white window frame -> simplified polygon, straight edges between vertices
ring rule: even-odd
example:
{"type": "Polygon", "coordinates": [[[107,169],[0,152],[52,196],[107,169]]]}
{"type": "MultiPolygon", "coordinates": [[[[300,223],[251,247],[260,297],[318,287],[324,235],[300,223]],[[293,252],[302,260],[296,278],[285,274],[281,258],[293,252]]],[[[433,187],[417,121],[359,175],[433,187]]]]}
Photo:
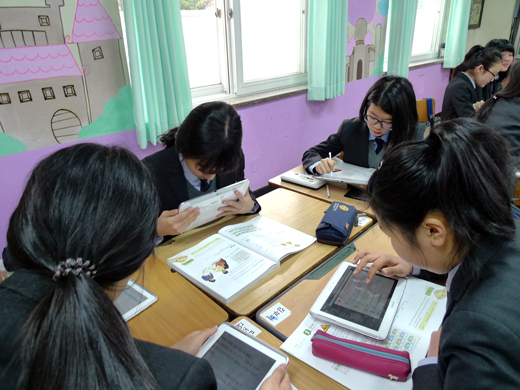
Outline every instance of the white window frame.
{"type": "MultiPolygon", "coordinates": [[[[437,59],[439,58],[439,51],[441,43],[443,30],[444,30],[444,23],[447,23],[446,12],[450,12],[446,10],[447,0],[441,0],[440,14],[438,19],[434,26],[434,30],[433,37],[432,41],[430,45],[430,51],[428,52],[415,55],[411,55],[410,59],[410,63],[420,62],[425,61],[437,59]]],[[[415,25],[414,28],[415,31],[415,25]]]]}

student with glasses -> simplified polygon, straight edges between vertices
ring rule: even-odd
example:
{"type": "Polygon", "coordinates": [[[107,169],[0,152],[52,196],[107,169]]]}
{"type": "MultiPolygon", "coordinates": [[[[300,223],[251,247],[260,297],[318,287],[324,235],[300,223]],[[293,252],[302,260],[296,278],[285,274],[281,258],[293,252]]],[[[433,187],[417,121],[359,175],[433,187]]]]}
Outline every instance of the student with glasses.
{"type": "Polygon", "coordinates": [[[378,80],[368,91],[361,105],[358,117],[344,120],[336,133],[331,135],[324,141],[306,151],[302,159],[304,168],[310,173],[322,174],[332,172],[335,162],[328,157],[330,153],[333,157],[343,151],[343,162],[365,167],[377,168],[385,152],[403,141],[418,139],[422,139],[424,133],[417,126],[418,116],[416,106],[416,97],[411,83],[405,78],[394,76],[385,76],[378,80]]]}
{"type": "Polygon", "coordinates": [[[473,118],[478,110],[484,102],[478,99],[477,90],[478,87],[483,88],[489,83],[495,80],[498,73],[502,68],[502,54],[497,48],[485,48],[479,45],[475,45],[468,51],[463,62],[454,69],[454,76],[446,88],[443,101],[441,117],[443,121],[462,117],[473,118]]]}

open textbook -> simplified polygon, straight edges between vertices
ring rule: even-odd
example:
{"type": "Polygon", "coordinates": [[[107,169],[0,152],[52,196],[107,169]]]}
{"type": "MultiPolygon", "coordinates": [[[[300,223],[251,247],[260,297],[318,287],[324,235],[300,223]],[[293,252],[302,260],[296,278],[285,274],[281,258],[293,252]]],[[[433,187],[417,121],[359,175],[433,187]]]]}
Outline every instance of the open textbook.
{"type": "Polygon", "coordinates": [[[177,271],[196,285],[224,303],[230,302],[248,288],[274,270],[279,267],[279,262],[287,256],[298,252],[306,248],[316,241],[316,238],[262,216],[257,217],[244,223],[227,226],[219,230],[218,234],[212,235],[195,246],[168,259],[168,264],[177,271]]]}
{"type": "Polygon", "coordinates": [[[405,350],[409,352],[411,361],[412,371],[416,368],[419,361],[426,356],[429,346],[431,333],[439,328],[446,310],[447,293],[444,287],[411,276],[408,281],[389,335],[386,339],[380,341],[318,319],[309,314],[280,348],[338,382],[352,390],[411,389],[412,385],[411,374],[406,382],[399,382],[384,378],[359,370],[317,357],[312,354],[312,344],[311,339],[318,329],[338,337],[398,350],[405,350]]]}
{"type": "Polygon", "coordinates": [[[330,182],[342,183],[357,186],[366,186],[371,176],[375,169],[362,167],[343,162],[339,157],[334,157],[335,165],[332,172],[321,175],[317,178],[330,182]]]}

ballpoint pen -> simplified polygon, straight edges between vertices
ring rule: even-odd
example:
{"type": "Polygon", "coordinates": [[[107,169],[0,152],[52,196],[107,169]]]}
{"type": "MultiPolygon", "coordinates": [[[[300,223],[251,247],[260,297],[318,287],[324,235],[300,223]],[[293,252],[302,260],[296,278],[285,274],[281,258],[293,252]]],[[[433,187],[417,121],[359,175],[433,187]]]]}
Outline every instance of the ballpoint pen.
{"type": "MultiPolygon", "coordinates": [[[[332,159],[331,152],[329,152],[329,159],[332,159]]],[[[330,177],[332,178],[332,170],[330,173],[330,177]]],[[[330,199],[330,196],[329,197],[330,199]]]]}

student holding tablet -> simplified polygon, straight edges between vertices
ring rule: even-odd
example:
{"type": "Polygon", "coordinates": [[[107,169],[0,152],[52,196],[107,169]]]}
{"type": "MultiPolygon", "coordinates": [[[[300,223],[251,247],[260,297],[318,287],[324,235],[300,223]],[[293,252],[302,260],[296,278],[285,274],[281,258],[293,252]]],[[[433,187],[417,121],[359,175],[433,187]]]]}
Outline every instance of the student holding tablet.
{"type": "MultiPolygon", "coordinates": [[[[428,357],[419,363],[413,374],[413,386],[414,390],[431,389],[520,389],[520,321],[518,276],[520,272],[520,223],[513,218],[509,196],[509,189],[514,179],[507,144],[500,134],[480,123],[465,118],[439,123],[426,140],[401,144],[387,154],[381,166],[371,177],[367,190],[369,204],[376,215],[383,231],[390,237],[393,247],[400,257],[390,256],[375,261],[369,272],[373,276],[377,269],[384,268],[383,273],[405,275],[411,273],[412,265],[437,273],[450,272],[446,285],[448,292],[447,310],[441,328],[432,334],[428,357]]],[[[358,273],[366,264],[368,260],[359,255],[358,273]]]]}
{"type": "MultiPolygon", "coordinates": [[[[179,235],[199,216],[199,209],[191,207],[179,214],[178,206],[183,202],[243,180],[245,164],[241,147],[242,139],[242,126],[240,117],[233,107],[223,102],[209,102],[198,106],[191,111],[180,126],[165,133],[160,140],[165,145],[164,149],[144,159],[155,177],[161,206],[158,222],[158,236],[179,235]]],[[[219,217],[231,214],[243,214],[260,212],[260,207],[255,198],[248,190],[244,196],[236,190],[237,201],[225,201],[226,206],[221,208],[219,217]]]]}
{"type": "Polygon", "coordinates": [[[405,78],[394,76],[385,76],[380,79],[370,88],[365,97],[360,108],[358,117],[344,120],[336,133],[329,136],[328,139],[311,148],[304,153],[302,160],[304,169],[311,173],[323,174],[332,172],[335,163],[329,156],[329,152],[333,157],[344,151],[343,162],[369,168],[377,168],[385,152],[394,146],[404,141],[423,138],[423,133],[417,126],[418,116],[416,106],[416,97],[411,83],[405,78]]]}
{"type": "MultiPolygon", "coordinates": [[[[150,172],[131,152],[119,147],[107,147],[95,144],[79,144],[58,151],[41,161],[34,170],[19,203],[10,220],[7,237],[12,259],[19,268],[0,285],[0,388],[5,389],[187,389],[216,389],[215,377],[209,363],[194,356],[206,340],[217,331],[217,327],[193,333],[171,348],[133,339],[125,322],[113,303],[124,289],[131,274],[137,271],[154,250],[156,238],[157,195],[150,172]]],[[[289,379],[285,372],[285,365],[277,368],[261,389],[290,389],[289,379]]]]}
{"type": "Polygon", "coordinates": [[[465,57],[463,62],[454,69],[454,76],[446,88],[443,100],[441,119],[444,121],[462,117],[473,118],[483,102],[477,98],[477,87],[483,88],[489,83],[493,81],[502,67],[502,56],[500,51],[494,48],[485,48],[479,45],[474,45],[468,52],[465,57]]]}

